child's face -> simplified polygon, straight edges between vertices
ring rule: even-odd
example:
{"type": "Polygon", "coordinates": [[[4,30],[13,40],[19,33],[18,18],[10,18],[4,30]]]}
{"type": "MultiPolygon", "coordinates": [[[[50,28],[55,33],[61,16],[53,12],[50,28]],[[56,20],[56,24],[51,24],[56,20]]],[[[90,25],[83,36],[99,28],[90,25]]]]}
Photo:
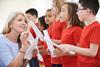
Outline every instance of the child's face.
{"type": "Polygon", "coordinates": [[[59,10],[56,6],[52,6],[52,10],[51,11],[54,16],[57,16],[59,14],[59,10]]]}
{"type": "Polygon", "coordinates": [[[35,16],[30,15],[32,14],[27,13],[26,15],[28,19],[34,21],[32,22],[36,22],[33,20],[36,19],[35,16]]]}
{"type": "Polygon", "coordinates": [[[47,24],[51,24],[55,21],[56,17],[54,15],[53,16],[51,11],[47,11],[45,17],[45,21],[47,24]]]}
{"type": "Polygon", "coordinates": [[[39,21],[39,26],[38,27],[40,31],[43,31],[44,30],[44,26],[42,25],[41,24],[39,20],[38,23],[39,21]]]}
{"type": "Polygon", "coordinates": [[[62,9],[61,7],[60,19],[63,21],[68,21],[69,17],[68,12],[68,7],[66,3],[65,5],[63,5],[62,9]]]}
{"type": "Polygon", "coordinates": [[[85,21],[86,17],[88,16],[87,11],[84,7],[81,6],[81,4],[78,4],[78,7],[77,14],[80,20],[81,21],[85,21]]]}

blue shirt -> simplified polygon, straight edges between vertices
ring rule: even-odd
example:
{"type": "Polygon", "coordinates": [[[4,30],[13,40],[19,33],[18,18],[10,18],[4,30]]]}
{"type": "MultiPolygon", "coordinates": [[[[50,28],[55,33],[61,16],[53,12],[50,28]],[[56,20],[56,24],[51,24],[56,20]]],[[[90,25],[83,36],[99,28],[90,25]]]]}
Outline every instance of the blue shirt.
{"type": "Polygon", "coordinates": [[[0,67],[7,67],[7,66],[17,55],[19,50],[18,47],[18,43],[15,43],[11,41],[7,38],[6,37],[5,35],[1,34],[0,35],[0,67]]]}

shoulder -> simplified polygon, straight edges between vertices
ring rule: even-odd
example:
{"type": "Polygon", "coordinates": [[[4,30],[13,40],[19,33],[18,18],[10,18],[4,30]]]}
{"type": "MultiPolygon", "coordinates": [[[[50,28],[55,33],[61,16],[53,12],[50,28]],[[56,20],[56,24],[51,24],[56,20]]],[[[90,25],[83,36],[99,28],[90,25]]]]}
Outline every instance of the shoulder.
{"type": "Polygon", "coordinates": [[[96,28],[99,27],[100,27],[100,23],[97,21],[96,21],[89,25],[91,28],[95,28],[96,26],[96,28]]]}
{"type": "Polygon", "coordinates": [[[7,48],[7,44],[8,42],[3,34],[0,34],[0,49],[3,48],[7,48]]]}
{"type": "Polygon", "coordinates": [[[94,22],[91,26],[92,30],[98,30],[99,32],[100,28],[100,23],[96,21],[97,22],[94,22]]]}

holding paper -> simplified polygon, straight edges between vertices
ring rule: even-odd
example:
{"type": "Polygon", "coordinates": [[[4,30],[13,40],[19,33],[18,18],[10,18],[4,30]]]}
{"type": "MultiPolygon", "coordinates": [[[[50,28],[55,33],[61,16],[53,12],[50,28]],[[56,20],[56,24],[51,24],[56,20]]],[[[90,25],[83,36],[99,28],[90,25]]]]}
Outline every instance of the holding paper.
{"type": "Polygon", "coordinates": [[[30,59],[32,58],[34,49],[38,48],[37,47],[38,42],[38,38],[34,39],[33,41],[33,39],[29,41],[31,45],[29,47],[26,51],[24,58],[28,60],[32,60],[30,59]]]}
{"type": "Polygon", "coordinates": [[[47,30],[45,30],[43,31],[44,35],[44,40],[46,41],[48,48],[48,49],[50,52],[52,57],[55,57],[54,52],[55,49],[54,46],[57,47],[58,47],[58,45],[52,42],[50,38],[47,30]]]}
{"type": "Polygon", "coordinates": [[[46,40],[52,44],[52,46],[59,47],[58,44],[55,43],[51,40],[47,30],[44,30],[43,32],[45,37],[45,41],[46,40]]]}
{"type": "MultiPolygon", "coordinates": [[[[43,32],[45,37],[44,38],[45,42],[46,41],[48,48],[53,55],[54,48],[55,50],[54,46],[58,48],[60,48],[60,45],[57,44],[53,42],[50,38],[47,30],[44,30],[43,32]]],[[[76,53],[72,51],[69,51],[67,52],[73,55],[76,53]]]]}
{"type": "MultiPolygon", "coordinates": [[[[38,28],[34,23],[34,22],[31,21],[29,24],[32,28],[34,31],[36,35],[36,38],[42,40],[43,42],[43,37],[44,37],[40,30],[38,28]]],[[[37,44],[36,44],[33,43],[34,38],[31,37],[33,37],[31,33],[30,34],[30,38],[29,36],[30,43],[34,44],[34,47],[32,48],[36,47],[34,48],[37,49],[38,53],[37,55],[39,60],[42,61],[43,61],[42,57],[39,52],[38,48],[38,44],[37,46],[38,42],[38,39],[37,42],[37,44]]]]}
{"type": "Polygon", "coordinates": [[[30,21],[32,22],[29,23],[36,34],[36,35],[39,39],[43,41],[43,37],[44,37],[42,33],[34,23],[35,22],[30,21]]]}

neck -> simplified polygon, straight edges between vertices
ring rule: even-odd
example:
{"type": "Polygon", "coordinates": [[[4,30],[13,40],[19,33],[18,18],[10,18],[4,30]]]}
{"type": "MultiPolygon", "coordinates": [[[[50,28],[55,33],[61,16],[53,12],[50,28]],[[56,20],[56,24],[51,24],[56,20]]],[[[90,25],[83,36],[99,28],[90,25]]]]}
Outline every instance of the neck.
{"type": "Polygon", "coordinates": [[[17,42],[17,37],[18,39],[19,34],[13,32],[9,32],[11,33],[5,34],[7,38],[13,42],[17,42]]]}
{"type": "Polygon", "coordinates": [[[95,21],[96,21],[95,16],[89,16],[85,22],[86,22],[86,25],[90,25],[91,24],[95,21]]]}

